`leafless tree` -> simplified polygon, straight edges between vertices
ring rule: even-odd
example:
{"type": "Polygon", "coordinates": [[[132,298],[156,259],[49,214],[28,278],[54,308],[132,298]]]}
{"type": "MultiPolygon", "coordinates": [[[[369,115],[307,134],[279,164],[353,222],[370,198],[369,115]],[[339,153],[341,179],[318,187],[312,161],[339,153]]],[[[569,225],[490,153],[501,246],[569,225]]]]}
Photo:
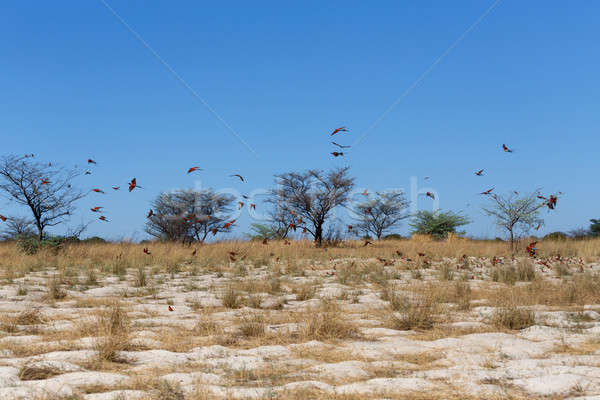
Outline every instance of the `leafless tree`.
{"type": "Polygon", "coordinates": [[[377,192],[374,198],[365,201],[357,204],[353,207],[353,211],[356,215],[355,219],[358,221],[356,228],[366,234],[374,234],[379,240],[382,234],[399,225],[401,221],[411,216],[407,211],[410,205],[402,191],[388,191],[386,192],[377,192]]]}
{"type": "Polygon", "coordinates": [[[272,190],[269,202],[273,204],[277,210],[285,215],[290,215],[297,220],[293,226],[304,229],[313,236],[316,244],[320,246],[323,239],[323,227],[334,208],[348,203],[350,192],[354,185],[354,179],[348,176],[348,168],[339,168],[326,173],[318,170],[310,170],[303,173],[290,172],[276,176],[277,188],[272,190]]]}
{"type": "Polygon", "coordinates": [[[68,229],[65,234],[65,237],[80,240],[81,236],[87,229],[91,223],[91,221],[85,222],[82,221],[81,223],[68,229]]]}
{"type": "Polygon", "coordinates": [[[75,203],[87,195],[73,186],[74,180],[82,173],[76,169],[71,170],[48,163],[37,162],[31,156],[21,157],[10,155],[3,157],[0,161],[0,191],[10,200],[29,208],[32,214],[34,224],[37,229],[37,238],[42,241],[45,228],[58,225],[68,220],[75,210],[75,203]]]}
{"type": "Polygon", "coordinates": [[[540,218],[539,213],[540,208],[544,207],[547,203],[540,203],[535,194],[530,194],[519,197],[514,191],[507,195],[489,195],[489,206],[483,208],[484,213],[495,218],[497,226],[505,229],[508,233],[510,241],[511,250],[514,250],[515,236],[519,233],[526,233],[536,226],[542,225],[544,221],[540,218]]]}
{"type": "Polygon", "coordinates": [[[165,240],[186,242],[196,240],[204,243],[209,233],[230,232],[231,226],[224,227],[231,217],[231,205],[234,199],[229,195],[219,194],[209,189],[204,191],[184,190],[179,190],[169,193],[161,193],[151,204],[153,215],[146,221],[146,232],[155,237],[165,240]]]}
{"type": "Polygon", "coordinates": [[[271,233],[270,239],[283,239],[287,238],[293,226],[297,224],[297,217],[289,212],[289,209],[275,206],[269,213],[271,223],[270,227],[271,233]]]}
{"type": "Polygon", "coordinates": [[[6,225],[0,236],[0,239],[6,241],[10,240],[14,240],[20,237],[32,237],[36,235],[34,226],[33,222],[29,219],[24,217],[9,217],[6,222],[6,225]]]}

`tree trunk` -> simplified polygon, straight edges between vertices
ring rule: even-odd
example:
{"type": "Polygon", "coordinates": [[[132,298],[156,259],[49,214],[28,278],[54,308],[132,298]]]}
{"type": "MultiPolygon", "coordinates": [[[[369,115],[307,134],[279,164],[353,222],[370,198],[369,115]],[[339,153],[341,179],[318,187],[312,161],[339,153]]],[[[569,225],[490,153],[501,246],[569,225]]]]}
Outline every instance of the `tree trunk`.
{"type": "Polygon", "coordinates": [[[315,227],[315,243],[317,247],[320,247],[322,243],[322,225],[319,225],[315,227]]]}
{"type": "Polygon", "coordinates": [[[514,234],[512,228],[510,231],[510,243],[511,251],[514,252],[514,234]]]}
{"type": "Polygon", "coordinates": [[[38,230],[38,242],[41,242],[43,238],[43,228],[39,222],[40,221],[36,221],[36,226],[38,230]]]}

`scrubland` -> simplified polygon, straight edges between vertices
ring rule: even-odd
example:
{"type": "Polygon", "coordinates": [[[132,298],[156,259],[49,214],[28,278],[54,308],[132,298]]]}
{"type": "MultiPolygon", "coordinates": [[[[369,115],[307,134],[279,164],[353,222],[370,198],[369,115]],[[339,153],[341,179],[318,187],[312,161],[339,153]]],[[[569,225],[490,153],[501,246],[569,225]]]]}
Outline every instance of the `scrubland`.
{"type": "Polygon", "coordinates": [[[513,256],[505,242],[453,238],[439,243],[418,236],[412,240],[384,240],[365,246],[363,241],[341,241],[318,248],[308,241],[274,242],[231,241],[200,246],[163,243],[66,244],[30,255],[22,254],[13,243],[0,244],[0,399],[345,399],[553,399],[600,398],[600,240],[541,241],[537,246],[538,258],[530,258],[524,253],[525,240],[513,256]]]}

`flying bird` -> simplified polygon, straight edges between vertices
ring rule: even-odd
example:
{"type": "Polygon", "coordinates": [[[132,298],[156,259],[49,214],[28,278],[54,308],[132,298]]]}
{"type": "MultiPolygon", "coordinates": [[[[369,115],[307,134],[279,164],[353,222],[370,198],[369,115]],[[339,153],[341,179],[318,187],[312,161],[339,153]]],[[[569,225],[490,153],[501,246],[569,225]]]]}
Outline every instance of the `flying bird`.
{"type": "Polygon", "coordinates": [[[488,195],[491,194],[491,193],[494,189],[494,187],[492,188],[480,193],[480,194],[484,195],[488,195]]]}
{"type": "Polygon", "coordinates": [[[431,192],[426,192],[426,196],[431,198],[435,200],[435,195],[431,192]]]}
{"type": "Polygon", "coordinates": [[[250,203],[250,207],[251,209],[255,209],[255,204],[254,203],[250,203]]]}
{"type": "Polygon", "coordinates": [[[244,206],[244,202],[239,201],[238,204],[238,209],[240,209],[244,206]]]}
{"type": "Polygon", "coordinates": [[[213,236],[217,236],[216,235],[218,231],[218,229],[216,228],[212,228],[211,231],[213,234],[213,236]]]}
{"type": "Polygon", "coordinates": [[[129,192],[133,192],[131,191],[136,188],[141,188],[143,187],[138,186],[136,182],[136,178],[133,178],[129,184],[129,192]]]}
{"type": "Polygon", "coordinates": [[[105,192],[100,189],[96,188],[92,189],[92,191],[98,193],[105,194],[105,192]]]}
{"type": "Polygon", "coordinates": [[[120,186],[113,186],[112,189],[115,190],[119,190],[120,188],[120,186]]]}
{"type": "Polygon", "coordinates": [[[203,170],[196,166],[194,167],[189,168],[187,172],[188,174],[195,171],[201,171],[203,170]]]}
{"type": "Polygon", "coordinates": [[[144,247],[143,250],[144,253],[148,255],[149,255],[151,254],[150,250],[146,247],[144,247]]]}
{"type": "Polygon", "coordinates": [[[98,218],[102,221],[109,222],[105,216],[103,215],[102,215],[98,218]]]}
{"type": "Polygon", "coordinates": [[[97,162],[92,159],[89,159],[87,160],[88,164],[97,164],[97,162]]]}
{"type": "Polygon", "coordinates": [[[243,182],[244,182],[244,178],[239,174],[233,174],[229,176],[232,177],[237,177],[243,182]]]}
{"type": "Polygon", "coordinates": [[[347,228],[348,228],[348,232],[352,231],[353,227],[352,225],[348,225],[347,228]]]}
{"type": "Polygon", "coordinates": [[[482,169],[476,172],[475,173],[476,176],[483,176],[484,169],[482,169]]]}
{"type": "Polygon", "coordinates": [[[154,214],[152,209],[150,209],[147,215],[147,218],[149,218],[153,216],[154,214]]]}
{"type": "Polygon", "coordinates": [[[47,178],[45,179],[42,178],[41,181],[41,185],[45,185],[50,183],[50,182],[47,178]]]}
{"type": "Polygon", "coordinates": [[[168,309],[170,312],[174,311],[174,308],[170,305],[168,305],[168,309]]]}
{"type": "Polygon", "coordinates": [[[365,247],[369,245],[372,245],[373,243],[367,240],[365,240],[363,247],[365,247]]]}
{"type": "Polygon", "coordinates": [[[192,256],[196,256],[197,252],[197,249],[194,249],[192,253],[192,256]]]}
{"type": "Polygon", "coordinates": [[[0,215],[0,220],[2,220],[3,222],[7,222],[6,221],[8,218],[6,216],[2,215],[0,215]]]}
{"type": "Polygon", "coordinates": [[[98,206],[94,207],[90,209],[92,212],[100,212],[100,210],[104,207],[98,206]]]}
{"type": "Polygon", "coordinates": [[[339,132],[345,132],[349,131],[345,128],[347,127],[339,127],[341,128],[336,128],[331,134],[330,136],[332,136],[339,132]]]}
{"type": "Polygon", "coordinates": [[[332,141],[331,143],[336,146],[337,146],[342,149],[350,148],[352,146],[346,145],[342,145],[332,141]]]}
{"type": "Polygon", "coordinates": [[[84,174],[85,175],[91,175],[91,171],[87,170],[84,174]]]}
{"type": "Polygon", "coordinates": [[[339,152],[335,151],[331,153],[334,157],[343,156],[344,154],[343,152],[339,152]]]}
{"type": "Polygon", "coordinates": [[[551,195],[547,198],[541,195],[537,195],[537,198],[540,199],[544,200],[545,205],[549,207],[548,208],[552,210],[556,208],[558,198],[557,196],[551,195]]]}
{"type": "Polygon", "coordinates": [[[509,148],[504,144],[503,143],[502,148],[504,152],[512,153],[513,151],[513,150],[509,148]]]}
{"type": "Polygon", "coordinates": [[[368,193],[367,189],[365,189],[362,194],[363,196],[367,196],[368,194],[368,193]]]}
{"type": "Polygon", "coordinates": [[[224,225],[225,230],[226,229],[230,227],[235,223],[235,219],[233,220],[232,220],[228,222],[224,225]]]}

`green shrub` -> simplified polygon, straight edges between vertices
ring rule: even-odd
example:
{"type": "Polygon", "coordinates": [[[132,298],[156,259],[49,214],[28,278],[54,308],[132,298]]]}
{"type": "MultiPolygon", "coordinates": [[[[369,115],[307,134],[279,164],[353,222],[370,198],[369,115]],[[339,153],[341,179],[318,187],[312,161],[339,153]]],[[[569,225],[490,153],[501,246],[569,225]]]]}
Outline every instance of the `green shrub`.
{"type": "Polygon", "coordinates": [[[568,235],[562,232],[553,232],[544,236],[543,239],[546,240],[562,241],[567,239],[568,237],[568,235]]]}
{"type": "Polygon", "coordinates": [[[405,239],[402,235],[398,234],[389,234],[382,237],[383,240],[400,240],[405,239]]]}
{"type": "Polygon", "coordinates": [[[36,238],[30,237],[19,237],[16,242],[16,246],[19,252],[27,255],[31,255],[35,254],[40,250],[41,244],[36,238]]]}

